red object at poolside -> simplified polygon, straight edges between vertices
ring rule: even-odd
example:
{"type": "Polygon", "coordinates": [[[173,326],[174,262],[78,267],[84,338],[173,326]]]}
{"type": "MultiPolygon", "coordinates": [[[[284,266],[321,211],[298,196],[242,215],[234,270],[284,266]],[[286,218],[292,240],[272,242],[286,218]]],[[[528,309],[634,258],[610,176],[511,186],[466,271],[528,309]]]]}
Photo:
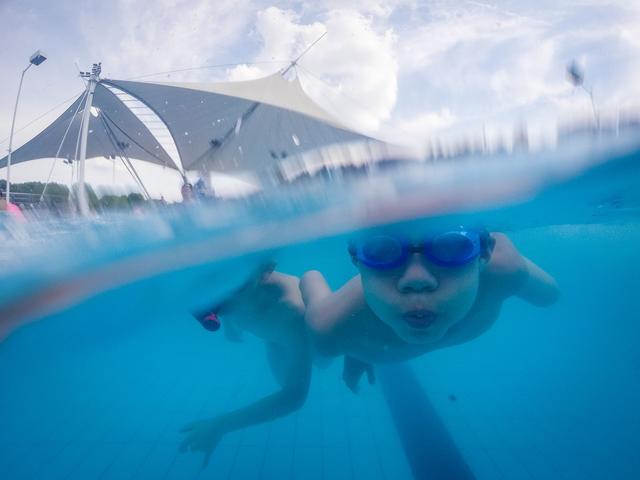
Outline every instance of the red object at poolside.
{"type": "Polygon", "coordinates": [[[25,218],[22,212],[19,207],[12,203],[6,203],[5,209],[9,215],[10,214],[13,217],[20,220],[24,221],[26,219],[25,218]]]}

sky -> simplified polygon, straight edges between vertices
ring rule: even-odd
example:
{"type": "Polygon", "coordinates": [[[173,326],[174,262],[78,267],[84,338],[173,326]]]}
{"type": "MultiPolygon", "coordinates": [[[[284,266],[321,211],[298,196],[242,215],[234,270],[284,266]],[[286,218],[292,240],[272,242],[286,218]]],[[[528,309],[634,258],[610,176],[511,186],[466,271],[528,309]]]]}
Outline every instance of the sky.
{"type": "MultiPolygon", "coordinates": [[[[300,60],[298,74],[304,89],[312,99],[352,128],[400,144],[424,146],[434,139],[467,136],[512,137],[514,129],[527,128],[532,145],[551,143],[558,124],[591,115],[591,103],[586,92],[571,85],[564,74],[568,63],[575,60],[585,72],[585,83],[602,115],[640,111],[640,0],[441,1],[411,0],[345,0],[264,2],[249,0],[81,0],[0,0],[0,67],[0,148],[5,155],[20,75],[33,51],[43,49],[49,60],[27,72],[17,115],[14,150],[47,126],[85,88],[77,71],[88,70],[93,62],[102,62],[104,78],[170,81],[229,81],[253,79],[278,71],[324,33],[328,33],[300,60]]],[[[136,167],[153,196],[178,199],[180,177],[169,169],[143,164],[136,167]]],[[[87,178],[91,184],[131,189],[134,183],[123,168],[105,159],[88,161],[87,178]]],[[[41,160],[15,165],[11,168],[12,181],[47,180],[53,161],[41,160]]],[[[70,183],[71,169],[58,160],[51,180],[70,183]]],[[[233,182],[221,182],[221,187],[233,189],[233,182]]],[[[0,178],[6,178],[6,169],[0,169],[0,178]]]]}

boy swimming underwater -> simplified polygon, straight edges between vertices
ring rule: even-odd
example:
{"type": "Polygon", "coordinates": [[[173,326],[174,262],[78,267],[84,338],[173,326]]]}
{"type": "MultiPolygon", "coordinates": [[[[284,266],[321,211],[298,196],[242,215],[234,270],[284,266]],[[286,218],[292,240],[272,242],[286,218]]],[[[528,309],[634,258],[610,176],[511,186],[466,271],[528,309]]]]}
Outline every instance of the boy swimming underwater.
{"type": "Polygon", "coordinates": [[[409,237],[390,232],[380,232],[356,239],[349,244],[349,252],[359,274],[333,293],[320,272],[311,270],[302,277],[300,287],[306,307],[305,319],[311,332],[314,346],[320,354],[328,356],[345,355],[343,379],[354,392],[360,378],[366,371],[371,384],[373,379],[372,363],[407,360],[434,350],[467,342],[479,336],[496,322],[503,300],[511,296],[517,296],[534,305],[545,306],[554,303],[558,296],[558,288],[552,277],[519,253],[505,234],[462,228],[409,237]]]}
{"type": "Polygon", "coordinates": [[[327,357],[345,356],[343,378],[350,389],[356,392],[359,379],[366,373],[371,384],[374,378],[372,364],[410,359],[434,350],[470,341],[483,333],[496,321],[503,301],[514,294],[535,305],[549,305],[557,300],[558,290],[553,278],[519,253],[506,235],[479,230],[459,228],[410,238],[391,232],[380,232],[354,240],[349,246],[349,254],[360,273],[333,293],[319,271],[306,272],[301,279],[276,272],[266,272],[257,280],[237,293],[207,320],[211,329],[216,329],[219,312],[228,335],[238,328],[248,331],[265,340],[272,368],[282,387],[281,391],[246,407],[210,420],[195,422],[184,429],[187,434],[181,448],[205,452],[205,465],[219,439],[227,432],[280,417],[294,411],[304,403],[309,386],[312,351],[327,357]]]}

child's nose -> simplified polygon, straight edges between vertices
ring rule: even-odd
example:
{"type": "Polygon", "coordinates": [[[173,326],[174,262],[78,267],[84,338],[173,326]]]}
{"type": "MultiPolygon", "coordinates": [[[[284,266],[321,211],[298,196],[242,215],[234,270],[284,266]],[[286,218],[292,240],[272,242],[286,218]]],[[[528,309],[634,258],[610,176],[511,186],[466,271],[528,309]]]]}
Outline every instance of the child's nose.
{"type": "Polygon", "coordinates": [[[407,266],[398,282],[398,290],[402,293],[417,293],[427,291],[432,291],[438,288],[439,284],[438,280],[429,270],[425,264],[422,254],[412,254],[407,266]]]}

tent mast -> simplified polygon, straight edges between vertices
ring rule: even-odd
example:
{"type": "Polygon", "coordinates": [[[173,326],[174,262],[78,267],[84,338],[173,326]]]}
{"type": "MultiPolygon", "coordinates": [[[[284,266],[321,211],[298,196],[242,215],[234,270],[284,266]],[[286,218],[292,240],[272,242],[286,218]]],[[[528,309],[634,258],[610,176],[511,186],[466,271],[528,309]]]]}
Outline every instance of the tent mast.
{"type": "Polygon", "coordinates": [[[83,78],[88,78],[87,93],[85,104],[83,112],[80,143],[80,149],[78,171],[78,201],[80,213],[83,217],[88,215],[89,211],[85,186],[85,166],[89,124],[92,105],[95,89],[99,80],[99,76],[101,72],[101,63],[93,64],[91,72],[79,72],[83,78]]]}
{"type": "Polygon", "coordinates": [[[289,70],[297,65],[298,61],[317,43],[327,34],[326,30],[322,35],[309,45],[298,57],[291,61],[290,65],[285,69],[282,71],[281,75],[284,77],[289,70]]]}

